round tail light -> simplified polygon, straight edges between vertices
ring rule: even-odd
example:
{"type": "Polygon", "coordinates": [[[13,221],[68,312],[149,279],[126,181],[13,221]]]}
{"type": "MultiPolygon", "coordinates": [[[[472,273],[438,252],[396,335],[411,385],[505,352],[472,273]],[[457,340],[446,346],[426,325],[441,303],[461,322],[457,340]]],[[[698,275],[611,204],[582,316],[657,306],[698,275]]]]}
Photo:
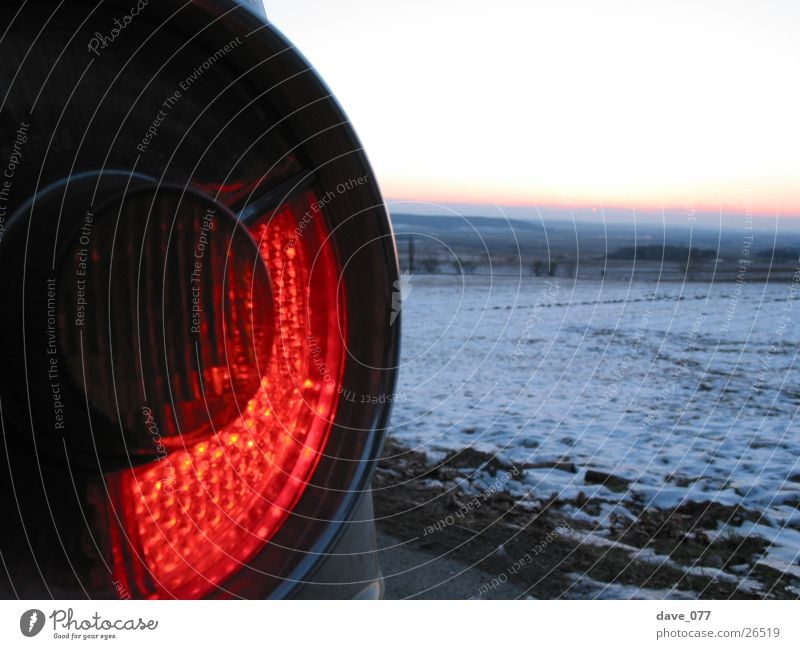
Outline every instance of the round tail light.
{"type": "Polygon", "coordinates": [[[390,400],[376,398],[393,390],[399,328],[392,315],[392,288],[398,274],[391,228],[371,170],[344,115],[313,71],[275,30],[246,9],[225,1],[191,3],[167,1],[148,4],[116,38],[88,50],[116,14],[115,3],[58,5],[45,23],[33,3],[16,11],[0,9],[9,26],[0,79],[8,91],[2,109],[4,124],[27,123],[23,157],[4,196],[0,273],[22,279],[3,289],[7,315],[0,324],[5,372],[0,381],[1,414],[7,434],[2,464],[0,514],[17,523],[0,543],[10,569],[2,589],[25,596],[104,597],[123,591],[136,597],[287,596],[309,574],[348,521],[368,483],[390,400]],[[376,397],[357,402],[354,392],[376,397]]]}
{"type": "MultiPolygon", "coordinates": [[[[301,240],[291,243],[299,219],[314,199],[307,193],[251,227],[259,254],[257,261],[247,254],[237,258],[245,267],[230,277],[238,283],[210,300],[211,305],[227,303],[234,314],[222,320],[232,322],[217,339],[203,332],[196,346],[208,356],[220,355],[222,363],[211,362],[205,381],[200,381],[200,367],[194,373],[190,365],[183,366],[184,376],[197,376],[197,402],[187,409],[195,418],[206,412],[205,394],[219,394],[238,411],[215,426],[210,412],[200,426],[212,433],[207,439],[185,444],[152,463],[115,475],[113,488],[122,516],[121,531],[130,542],[120,542],[115,567],[130,591],[149,596],[195,597],[203,595],[234,573],[266,543],[282,525],[304,489],[323,452],[336,411],[344,357],[345,324],[338,290],[339,268],[330,246],[322,247],[326,234],[318,221],[301,240]],[[246,390],[247,400],[231,399],[234,377],[256,377],[246,390]],[[250,307],[266,296],[274,300],[275,319],[258,320],[267,307],[254,314],[250,307]],[[253,267],[267,268],[275,286],[271,297],[266,284],[252,285],[253,267]],[[270,352],[258,348],[258,333],[275,326],[270,352]],[[251,329],[250,348],[239,344],[240,331],[251,329]],[[324,376],[316,370],[320,360],[326,369],[324,376]]],[[[168,401],[160,416],[144,412],[149,427],[159,427],[171,414],[168,401]]],[[[225,282],[207,283],[207,287],[222,290],[225,282]]],[[[193,344],[186,355],[191,361],[193,344]]]]}

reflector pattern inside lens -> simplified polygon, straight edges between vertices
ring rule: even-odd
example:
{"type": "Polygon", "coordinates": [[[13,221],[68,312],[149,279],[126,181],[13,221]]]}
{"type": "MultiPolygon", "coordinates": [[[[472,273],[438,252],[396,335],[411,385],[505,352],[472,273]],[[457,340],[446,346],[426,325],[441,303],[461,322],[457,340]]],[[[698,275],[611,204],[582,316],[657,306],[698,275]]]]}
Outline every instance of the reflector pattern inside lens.
{"type": "MultiPolygon", "coordinates": [[[[234,573],[274,535],[300,497],[323,452],[335,413],[344,360],[344,326],[338,288],[338,263],[328,242],[322,213],[311,208],[317,201],[309,192],[251,228],[271,278],[274,307],[274,335],[268,367],[256,368],[261,378],[260,387],[239,417],[207,440],[115,477],[118,496],[113,499],[123,520],[122,535],[115,548],[116,574],[136,594],[147,597],[201,597],[234,573]]],[[[248,287],[241,287],[243,300],[247,298],[248,287]]]]}
{"type": "Polygon", "coordinates": [[[269,280],[256,243],[231,212],[222,212],[210,199],[178,190],[162,189],[121,194],[77,234],[62,266],[60,289],[60,345],[73,381],[84,391],[95,412],[107,421],[96,418],[94,444],[100,454],[153,457],[163,448],[172,450],[206,438],[235,419],[260,386],[259,366],[267,366],[272,342],[272,300],[269,280]],[[85,368],[91,368],[91,376],[84,378],[85,368]],[[158,430],[158,444],[151,432],[158,430]]]}

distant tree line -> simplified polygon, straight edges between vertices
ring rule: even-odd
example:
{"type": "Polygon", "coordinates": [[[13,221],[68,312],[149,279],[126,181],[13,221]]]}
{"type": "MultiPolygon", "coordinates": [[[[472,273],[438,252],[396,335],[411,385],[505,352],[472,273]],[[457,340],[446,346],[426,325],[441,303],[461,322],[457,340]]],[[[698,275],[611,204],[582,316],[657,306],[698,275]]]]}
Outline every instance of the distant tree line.
{"type": "Polygon", "coordinates": [[[535,277],[550,277],[563,276],[574,277],[577,269],[576,260],[566,259],[555,260],[535,258],[531,261],[521,261],[517,255],[500,259],[492,259],[485,253],[478,255],[443,256],[438,254],[422,253],[418,250],[410,255],[404,254],[401,260],[403,267],[414,273],[436,274],[441,273],[473,274],[479,271],[486,272],[491,268],[498,270],[502,268],[513,268],[522,269],[535,277]]]}
{"type": "Polygon", "coordinates": [[[537,277],[546,276],[552,277],[556,276],[559,264],[551,259],[546,262],[538,259],[532,262],[531,269],[532,274],[537,277]]]}
{"type": "Polygon", "coordinates": [[[716,259],[718,255],[717,250],[710,248],[703,248],[669,245],[662,246],[658,245],[645,245],[643,246],[629,246],[620,248],[608,254],[607,259],[612,260],[631,260],[677,262],[712,260],[716,259]]]}
{"type": "Polygon", "coordinates": [[[491,255],[487,252],[467,254],[450,250],[448,254],[432,251],[429,246],[418,246],[414,235],[399,235],[397,238],[398,250],[402,267],[412,273],[436,274],[441,273],[473,274],[481,270],[482,274],[493,268],[498,271],[502,268],[516,268],[520,270],[526,269],[528,273],[537,277],[553,277],[560,276],[575,277],[577,270],[577,260],[563,257],[557,261],[548,256],[542,258],[523,256],[519,254],[502,257],[491,255]]]}
{"type": "Polygon", "coordinates": [[[800,249],[791,247],[777,247],[774,249],[768,249],[762,250],[756,253],[755,257],[767,261],[771,260],[774,262],[795,262],[800,260],[800,249]]]}

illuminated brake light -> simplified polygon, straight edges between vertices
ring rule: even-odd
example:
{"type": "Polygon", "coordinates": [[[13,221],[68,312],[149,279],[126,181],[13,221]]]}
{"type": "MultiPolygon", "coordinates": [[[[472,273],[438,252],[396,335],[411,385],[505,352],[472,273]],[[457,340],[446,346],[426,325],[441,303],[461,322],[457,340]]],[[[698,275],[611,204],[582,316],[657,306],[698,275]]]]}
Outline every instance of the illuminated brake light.
{"type": "Polygon", "coordinates": [[[261,386],[259,368],[268,365],[273,333],[273,303],[268,273],[255,242],[233,214],[204,197],[177,189],[129,191],[99,209],[91,223],[87,218],[62,263],[60,343],[74,382],[84,388],[89,403],[108,424],[102,428],[121,430],[121,435],[108,432],[95,436],[99,454],[144,461],[204,439],[235,419],[261,386]],[[82,300],[92,308],[81,309],[82,300]]]}
{"type": "MultiPolygon", "coordinates": [[[[122,523],[114,543],[115,577],[137,596],[190,598],[204,596],[243,566],[279,529],[302,494],[323,453],[335,414],[344,361],[344,326],[338,263],[330,244],[326,244],[327,229],[320,213],[302,231],[298,225],[316,199],[308,192],[250,228],[271,281],[274,323],[262,323],[274,331],[268,362],[257,368],[261,383],[237,416],[205,440],[172,452],[154,462],[110,476],[113,516],[118,516],[122,523]]],[[[247,287],[240,287],[242,299],[248,299],[247,287]]]]}

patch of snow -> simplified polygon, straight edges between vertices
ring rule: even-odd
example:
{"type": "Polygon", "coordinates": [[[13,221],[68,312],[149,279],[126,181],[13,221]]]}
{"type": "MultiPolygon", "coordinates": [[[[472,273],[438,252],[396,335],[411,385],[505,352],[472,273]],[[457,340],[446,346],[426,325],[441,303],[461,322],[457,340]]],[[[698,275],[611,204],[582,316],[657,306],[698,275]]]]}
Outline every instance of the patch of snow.
{"type": "Polygon", "coordinates": [[[652,589],[622,584],[607,584],[593,579],[585,574],[571,573],[570,577],[574,582],[571,592],[579,593],[584,597],[591,599],[630,600],[647,600],[680,599],[692,600],[697,599],[697,594],[693,592],[674,589],[652,589]]]}
{"type": "MultiPolygon", "coordinates": [[[[534,278],[429,275],[418,277],[404,307],[401,364],[390,435],[439,461],[448,452],[466,447],[498,455],[504,463],[573,462],[577,474],[551,467],[526,469],[521,481],[508,481],[504,487],[517,497],[544,500],[555,494],[564,501],[587,497],[607,503],[596,516],[578,508],[572,512],[583,521],[606,522],[614,507],[634,499],[648,508],[671,508],[691,501],[738,505],[765,515],[759,525],[732,532],[760,534],[773,543],[765,560],[794,572],[800,545],[798,504],[800,500],[800,440],[797,418],[800,401],[800,327],[784,319],[800,317],[789,301],[788,284],[728,284],[634,283],[534,278]],[[620,492],[584,482],[587,467],[629,480],[629,490],[620,492]]],[[[491,486],[494,479],[486,476],[473,482],[473,491],[491,486]]]]}

